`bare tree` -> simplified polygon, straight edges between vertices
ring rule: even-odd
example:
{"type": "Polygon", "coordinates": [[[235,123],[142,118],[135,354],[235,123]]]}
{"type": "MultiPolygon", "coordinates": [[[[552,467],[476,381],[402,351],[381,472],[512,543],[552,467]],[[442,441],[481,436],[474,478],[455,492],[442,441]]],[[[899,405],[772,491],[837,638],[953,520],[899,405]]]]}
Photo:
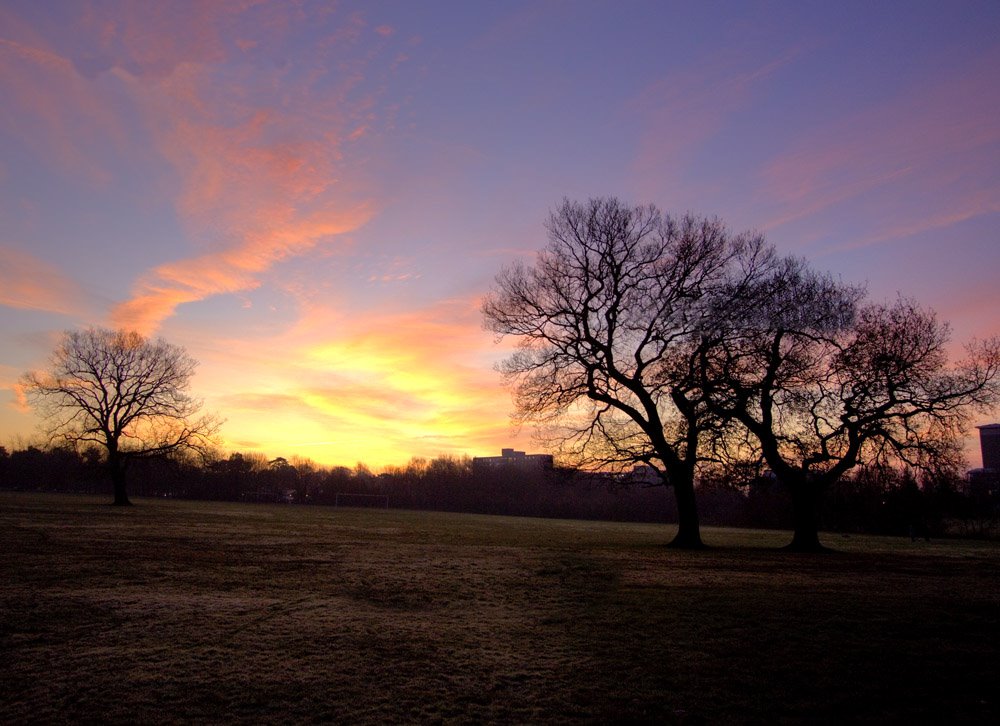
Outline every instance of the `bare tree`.
{"type": "Polygon", "coordinates": [[[699,379],[692,370],[705,317],[720,307],[717,294],[741,288],[732,281],[733,270],[749,275],[767,255],[758,236],[731,235],[719,220],[686,216],[678,220],[664,215],[654,206],[630,207],[615,199],[596,199],[583,204],[566,201],[551,214],[547,224],[549,243],[530,268],[518,264],[500,271],[494,289],[481,305],[486,326],[500,336],[514,336],[519,349],[500,366],[514,392],[516,421],[541,423],[579,465],[623,468],[640,462],[654,468],[663,484],[674,487],[679,513],[679,530],[673,544],[680,547],[702,547],[693,485],[703,436],[719,423],[706,406],[699,379]]]}
{"type": "Polygon", "coordinates": [[[864,291],[810,271],[800,259],[776,260],[769,275],[746,294],[746,304],[714,318],[720,325],[699,369],[714,411],[745,426],[770,469],[791,491],[794,515],[794,533],[790,550],[820,551],[818,511],[822,493],[844,474],[859,464],[902,464],[934,469],[954,464],[970,414],[997,403],[1000,341],[994,340],[968,346],[968,357],[954,366],[948,364],[949,329],[932,313],[902,298],[891,304],[864,304],[864,291]]]}
{"type": "Polygon", "coordinates": [[[129,505],[125,475],[129,464],[135,458],[169,454],[184,450],[205,451],[221,424],[214,416],[198,416],[202,404],[187,393],[197,363],[181,348],[159,340],[151,341],[137,333],[123,330],[88,329],[66,332],[53,353],[48,370],[28,373],[21,379],[30,399],[45,416],[45,427],[51,440],[62,440],[76,446],[99,445],[105,451],[107,468],[113,483],[115,505],[129,505]]]}

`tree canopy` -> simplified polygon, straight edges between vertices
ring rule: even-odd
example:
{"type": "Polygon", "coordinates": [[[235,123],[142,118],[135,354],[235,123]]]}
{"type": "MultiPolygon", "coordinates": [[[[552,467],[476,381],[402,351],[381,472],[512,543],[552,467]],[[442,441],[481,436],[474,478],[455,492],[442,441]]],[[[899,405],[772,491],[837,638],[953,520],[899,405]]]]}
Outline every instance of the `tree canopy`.
{"type": "Polygon", "coordinates": [[[129,462],[135,458],[169,454],[184,450],[200,451],[210,444],[220,424],[214,416],[199,415],[203,402],[192,397],[188,389],[197,364],[181,347],[159,340],[150,340],[133,331],[91,328],[83,331],[67,331],[56,347],[46,370],[28,373],[21,379],[30,401],[43,413],[45,430],[52,440],[60,440],[79,447],[96,445],[104,450],[108,469],[114,485],[115,504],[129,504],[125,478],[129,462]]]}
{"type": "Polygon", "coordinates": [[[903,297],[891,303],[866,302],[864,290],[812,271],[801,259],[778,259],[768,272],[746,292],[746,305],[717,313],[699,373],[715,414],[739,423],[748,432],[764,462],[791,491],[794,508],[793,549],[818,550],[818,501],[824,491],[850,470],[861,464],[915,466],[930,470],[954,467],[971,413],[988,410],[999,397],[1000,343],[997,339],[968,345],[966,358],[953,366],[948,360],[949,328],[932,312],[903,297]]]}
{"type": "Polygon", "coordinates": [[[500,368],[514,390],[516,420],[544,423],[552,437],[579,463],[618,467],[641,463],[656,470],[662,482],[675,488],[681,524],[675,545],[694,547],[701,545],[694,494],[694,475],[704,437],[719,424],[706,403],[692,368],[707,315],[721,306],[721,298],[740,287],[734,284],[768,256],[758,235],[732,235],[719,220],[688,215],[678,219],[662,213],[654,206],[631,206],[612,198],[579,203],[566,201],[550,215],[547,226],[549,243],[530,267],[518,263],[501,271],[482,306],[486,326],[499,335],[517,338],[518,349],[500,368]]]}
{"type": "Polygon", "coordinates": [[[514,393],[514,420],[539,424],[577,463],[620,468],[640,462],[652,468],[676,493],[680,525],[675,545],[701,546],[693,483],[700,463],[717,459],[763,462],[790,491],[794,509],[793,549],[818,550],[819,499],[828,486],[857,465],[951,466],[972,413],[989,409],[1000,400],[1000,340],[970,344],[964,361],[948,363],[949,330],[932,312],[905,298],[889,303],[868,302],[865,290],[817,272],[800,259],[780,256],[757,233],[733,234],[717,219],[663,214],[654,206],[630,206],[614,198],[562,203],[548,218],[548,243],[531,265],[515,264],[502,270],[482,306],[486,326],[500,336],[515,337],[518,349],[499,366],[514,393]]]}

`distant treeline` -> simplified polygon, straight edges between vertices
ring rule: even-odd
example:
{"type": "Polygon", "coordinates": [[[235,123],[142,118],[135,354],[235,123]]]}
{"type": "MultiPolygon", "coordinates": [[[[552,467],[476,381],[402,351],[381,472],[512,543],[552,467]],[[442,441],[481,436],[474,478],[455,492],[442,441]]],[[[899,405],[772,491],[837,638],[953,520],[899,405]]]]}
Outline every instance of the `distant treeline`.
{"type": "MultiPolygon", "coordinates": [[[[524,516],[674,523],[677,515],[674,500],[663,487],[645,486],[622,477],[558,468],[549,470],[513,467],[475,473],[471,458],[444,457],[414,460],[376,475],[361,463],[356,467],[323,467],[304,459],[267,458],[257,453],[235,453],[206,462],[171,458],[152,458],[135,461],[129,473],[135,496],[311,505],[367,506],[524,516]]],[[[941,535],[990,537],[998,535],[998,488],[995,482],[970,483],[958,476],[921,477],[889,468],[859,468],[827,492],[823,505],[822,523],[827,531],[924,537],[941,535]]],[[[0,489],[108,494],[113,490],[99,452],[29,447],[11,452],[0,446],[0,489]]],[[[786,489],[767,475],[734,484],[729,477],[704,475],[698,485],[698,507],[705,525],[787,528],[791,520],[791,503],[786,489]]]]}

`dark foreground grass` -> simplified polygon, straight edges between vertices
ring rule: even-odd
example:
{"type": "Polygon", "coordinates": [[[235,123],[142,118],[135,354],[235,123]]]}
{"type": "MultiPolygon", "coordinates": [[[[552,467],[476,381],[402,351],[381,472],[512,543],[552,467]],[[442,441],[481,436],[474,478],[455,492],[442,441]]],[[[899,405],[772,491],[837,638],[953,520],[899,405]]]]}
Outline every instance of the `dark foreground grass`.
{"type": "Polygon", "coordinates": [[[117,510],[91,498],[0,493],[0,722],[489,722],[522,723],[601,722],[699,723],[890,722],[997,723],[1000,664],[1000,550],[996,545],[861,538],[828,538],[836,554],[802,556],[776,551],[788,534],[729,530],[707,530],[708,552],[681,552],[666,548],[671,527],[402,512],[139,500],[137,507],[117,510]]]}

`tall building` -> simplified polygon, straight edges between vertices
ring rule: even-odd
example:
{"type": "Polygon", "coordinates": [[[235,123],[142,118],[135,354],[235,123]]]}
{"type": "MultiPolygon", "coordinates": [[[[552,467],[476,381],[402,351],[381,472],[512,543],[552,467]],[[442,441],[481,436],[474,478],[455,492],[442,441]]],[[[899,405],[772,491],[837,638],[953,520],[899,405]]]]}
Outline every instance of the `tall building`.
{"type": "Polygon", "coordinates": [[[984,469],[1000,472],[1000,424],[990,424],[977,427],[980,433],[980,439],[982,458],[982,465],[984,469]]]}

